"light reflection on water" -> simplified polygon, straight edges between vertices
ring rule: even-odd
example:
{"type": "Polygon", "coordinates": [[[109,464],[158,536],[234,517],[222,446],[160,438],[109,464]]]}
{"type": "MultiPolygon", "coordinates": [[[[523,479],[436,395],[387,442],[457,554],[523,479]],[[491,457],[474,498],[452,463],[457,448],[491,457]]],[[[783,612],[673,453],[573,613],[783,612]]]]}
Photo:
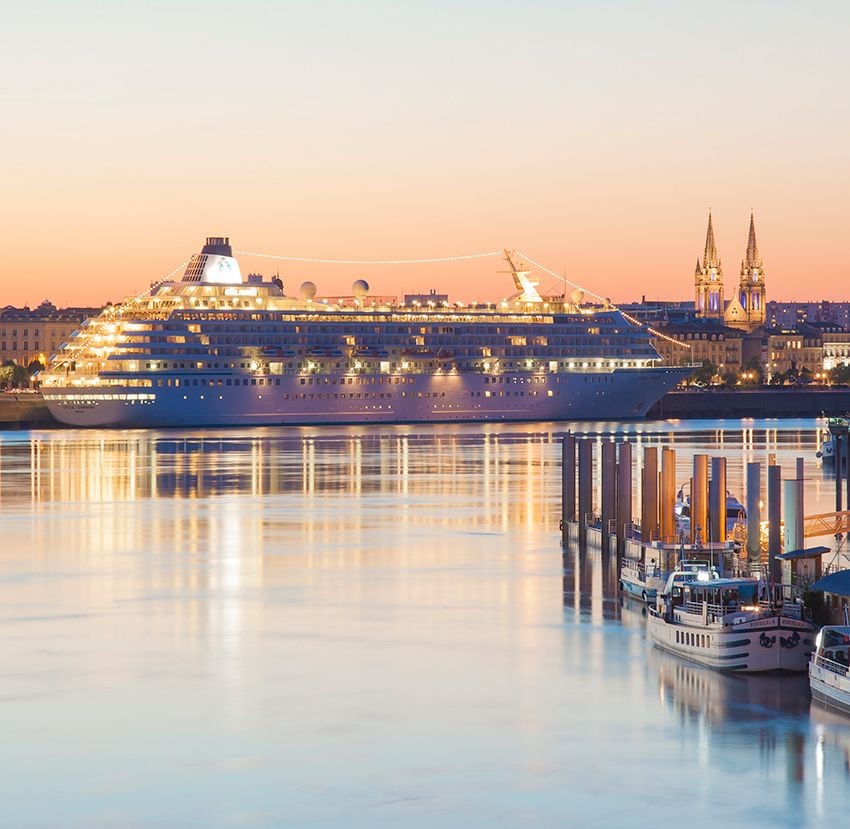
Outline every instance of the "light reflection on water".
{"type": "MultiPolygon", "coordinates": [[[[597,555],[559,549],[559,424],[348,429],[1,433],[0,438],[0,637],[0,714],[5,741],[0,780],[5,823],[12,825],[414,825],[656,825],[664,803],[686,803],[689,824],[769,822],[783,827],[839,821],[850,804],[850,723],[810,706],[805,677],[725,677],[655,652],[645,641],[640,607],[619,600],[616,572],[597,555]]],[[[686,480],[695,450],[729,456],[729,487],[743,498],[743,463],[775,452],[787,471],[798,454],[807,457],[806,513],[833,509],[833,481],[812,462],[819,438],[813,421],[625,424],[621,429],[639,446],[663,443],[678,448],[678,480],[686,480]]]]}

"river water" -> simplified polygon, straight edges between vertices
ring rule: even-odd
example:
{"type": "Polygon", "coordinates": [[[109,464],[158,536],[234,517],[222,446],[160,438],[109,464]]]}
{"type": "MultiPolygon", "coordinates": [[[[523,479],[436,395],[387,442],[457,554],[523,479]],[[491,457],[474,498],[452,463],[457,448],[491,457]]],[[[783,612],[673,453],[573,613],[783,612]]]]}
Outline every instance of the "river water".
{"type": "MultiPolygon", "coordinates": [[[[0,825],[17,827],[302,826],[656,826],[672,820],[695,826],[845,826],[850,802],[850,719],[828,714],[810,702],[806,677],[727,677],[662,654],[646,643],[641,608],[616,596],[616,575],[594,555],[559,547],[560,436],[566,424],[177,431],[44,431],[0,433],[0,727],[0,825]]],[[[743,464],[774,452],[789,477],[797,455],[806,458],[805,513],[834,510],[833,482],[814,460],[820,433],[812,420],[578,425],[578,432],[625,435],[638,446],[668,445],[678,449],[679,483],[687,479],[695,450],[727,455],[729,489],[743,498],[743,464]]]]}

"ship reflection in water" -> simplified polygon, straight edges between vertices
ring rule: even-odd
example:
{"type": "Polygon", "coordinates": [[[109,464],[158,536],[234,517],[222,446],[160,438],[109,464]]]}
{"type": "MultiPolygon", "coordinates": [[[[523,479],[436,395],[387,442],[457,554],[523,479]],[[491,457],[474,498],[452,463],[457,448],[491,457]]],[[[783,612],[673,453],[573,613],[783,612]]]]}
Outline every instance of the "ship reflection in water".
{"type": "MultiPolygon", "coordinates": [[[[619,599],[616,567],[598,553],[559,548],[561,424],[252,430],[0,433],[0,638],[4,755],[0,772],[5,824],[14,825],[394,826],[657,825],[663,803],[686,803],[689,824],[800,826],[841,820],[850,805],[850,727],[810,705],[805,677],[726,677],[661,654],[646,643],[641,606],[619,599]]],[[[791,469],[798,454],[813,457],[818,437],[815,421],[784,424],[627,424],[617,428],[638,446],[674,443],[682,480],[695,450],[758,461],[771,451],[791,469]]],[[[831,483],[811,474],[806,481],[807,512],[829,510],[831,483]]],[[[741,462],[729,467],[730,489],[741,495],[741,462]]],[[[588,428],[601,440],[606,424],[588,428]]]]}

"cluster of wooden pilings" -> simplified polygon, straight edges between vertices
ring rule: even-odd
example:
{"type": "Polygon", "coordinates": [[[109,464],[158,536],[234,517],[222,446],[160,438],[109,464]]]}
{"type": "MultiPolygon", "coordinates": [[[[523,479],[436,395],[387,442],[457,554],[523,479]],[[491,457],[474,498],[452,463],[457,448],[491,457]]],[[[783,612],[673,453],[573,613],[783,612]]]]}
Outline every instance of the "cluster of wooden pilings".
{"type": "MultiPolygon", "coordinates": [[[[644,447],[638,516],[633,516],[633,445],[627,441],[602,440],[599,463],[601,482],[601,504],[595,510],[593,463],[595,438],[581,437],[568,433],[562,438],[562,543],[577,542],[581,551],[587,550],[589,537],[594,541],[598,537],[602,552],[623,555],[627,545],[722,545],[727,543],[727,458],[699,454],[693,455],[693,471],[690,480],[690,532],[687,538],[677,526],[676,505],[678,493],[676,477],[676,450],[664,447],[644,447]]],[[[753,570],[761,569],[763,561],[773,578],[781,578],[779,556],[783,545],[786,552],[802,549],[804,540],[803,521],[803,458],[797,458],[795,478],[783,480],[781,468],[772,453],[767,465],[766,556],[762,553],[762,463],[749,461],[746,466],[746,500],[747,522],[745,559],[753,570]]]]}

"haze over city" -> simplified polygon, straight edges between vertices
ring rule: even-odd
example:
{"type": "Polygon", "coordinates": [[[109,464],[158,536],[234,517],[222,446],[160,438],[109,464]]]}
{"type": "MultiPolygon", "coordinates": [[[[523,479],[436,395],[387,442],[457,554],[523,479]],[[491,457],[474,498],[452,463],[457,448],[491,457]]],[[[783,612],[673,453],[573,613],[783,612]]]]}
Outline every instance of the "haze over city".
{"type": "MultiPolygon", "coordinates": [[[[754,210],[771,299],[846,299],[846,212],[850,60],[846,48],[850,8],[840,3],[721,2],[706,6],[677,3],[466,3],[210,2],[39,2],[3,4],[0,58],[4,83],[3,303],[97,304],[139,292],[190,257],[208,234],[229,234],[236,248],[297,256],[375,258],[439,257],[512,247],[616,301],[653,297],[693,300],[693,262],[702,253],[708,209],[713,212],[718,249],[731,285],[745,250],[750,209],[754,210]]],[[[496,259],[450,266],[350,268],[280,265],[288,290],[309,277],[327,294],[346,293],[354,277],[366,276],[377,294],[440,288],[458,299],[495,298],[512,290],[496,259]]],[[[242,258],[243,268],[271,274],[277,264],[242,258]]]]}

